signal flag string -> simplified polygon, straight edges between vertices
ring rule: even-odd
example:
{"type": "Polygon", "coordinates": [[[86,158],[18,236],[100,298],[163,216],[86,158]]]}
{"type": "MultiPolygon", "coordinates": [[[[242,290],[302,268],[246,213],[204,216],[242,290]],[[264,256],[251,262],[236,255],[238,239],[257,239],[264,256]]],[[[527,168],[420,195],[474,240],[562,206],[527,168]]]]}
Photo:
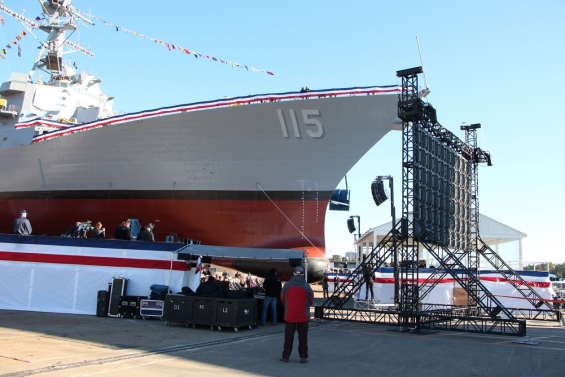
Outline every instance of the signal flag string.
{"type": "Polygon", "coordinates": [[[120,31],[134,35],[141,39],[147,39],[167,47],[168,51],[176,50],[184,54],[192,55],[196,58],[204,58],[210,61],[219,62],[223,64],[230,65],[232,69],[235,67],[245,68],[248,72],[250,70],[254,72],[263,72],[272,76],[275,73],[263,69],[259,69],[242,64],[223,59],[218,58],[205,54],[194,51],[178,45],[162,41],[158,39],[147,36],[111,23],[101,19],[88,13],[86,13],[75,8],[74,10],[82,15],[90,17],[99,21],[106,25],[113,27],[118,31],[120,31]]]}

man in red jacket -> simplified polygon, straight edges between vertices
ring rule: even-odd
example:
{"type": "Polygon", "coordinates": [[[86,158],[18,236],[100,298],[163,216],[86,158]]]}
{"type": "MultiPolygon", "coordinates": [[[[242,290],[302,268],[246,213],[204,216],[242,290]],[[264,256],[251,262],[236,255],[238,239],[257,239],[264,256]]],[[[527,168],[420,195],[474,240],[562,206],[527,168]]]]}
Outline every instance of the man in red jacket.
{"type": "Polygon", "coordinates": [[[304,274],[306,273],[302,266],[295,267],[294,275],[284,286],[282,290],[281,299],[285,307],[285,313],[284,318],[286,323],[284,347],[280,361],[288,362],[293,348],[294,332],[298,331],[298,350],[301,364],[308,362],[308,348],[307,344],[308,328],[308,324],[310,317],[310,307],[313,303],[313,292],[310,286],[306,282],[304,274]]]}

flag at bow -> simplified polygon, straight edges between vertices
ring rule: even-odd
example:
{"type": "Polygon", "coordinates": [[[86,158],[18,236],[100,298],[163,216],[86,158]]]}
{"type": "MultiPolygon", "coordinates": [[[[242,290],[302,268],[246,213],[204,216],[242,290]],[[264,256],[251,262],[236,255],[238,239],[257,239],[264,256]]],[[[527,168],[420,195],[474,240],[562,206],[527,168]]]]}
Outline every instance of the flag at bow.
{"type": "Polygon", "coordinates": [[[200,256],[199,256],[197,261],[196,263],[196,267],[195,274],[197,274],[201,273],[202,269],[202,261],[200,256]]]}

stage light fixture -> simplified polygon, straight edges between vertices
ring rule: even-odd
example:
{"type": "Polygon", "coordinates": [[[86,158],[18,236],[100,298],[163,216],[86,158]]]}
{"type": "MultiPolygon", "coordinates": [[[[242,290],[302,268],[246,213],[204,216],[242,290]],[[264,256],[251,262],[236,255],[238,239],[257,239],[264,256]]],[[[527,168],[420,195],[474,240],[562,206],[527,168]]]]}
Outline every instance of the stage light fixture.
{"type": "Polygon", "coordinates": [[[375,179],[371,185],[371,189],[373,197],[374,200],[376,205],[378,206],[387,200],[388,198],[385,192],[384,187],[384,182],[379,177],[375,179]]]}

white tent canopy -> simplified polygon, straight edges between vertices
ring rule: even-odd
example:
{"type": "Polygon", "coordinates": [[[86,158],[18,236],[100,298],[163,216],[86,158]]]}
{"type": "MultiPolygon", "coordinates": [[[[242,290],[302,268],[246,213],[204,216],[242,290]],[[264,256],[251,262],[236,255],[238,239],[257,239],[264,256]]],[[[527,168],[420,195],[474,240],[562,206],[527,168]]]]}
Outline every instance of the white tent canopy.
{"type": "MultiPolygon", "coordinates": [[[[479,232],[483,241],[498,252],[498,245],[504,243],[518,241],[518,249],[519,269],[522,268],[523,255],[522,246],[522,241],[527,235],[480,213],[479,218],[479,232]]],[[[392,227],[392,222],[389,222],[370,229],[362,235],[355,243],[358,250],[358,255],[370,252],[390,231],[392,227]]],[[[422,259],[426,259],[426,255],[422,255],[422,259]]]]}

